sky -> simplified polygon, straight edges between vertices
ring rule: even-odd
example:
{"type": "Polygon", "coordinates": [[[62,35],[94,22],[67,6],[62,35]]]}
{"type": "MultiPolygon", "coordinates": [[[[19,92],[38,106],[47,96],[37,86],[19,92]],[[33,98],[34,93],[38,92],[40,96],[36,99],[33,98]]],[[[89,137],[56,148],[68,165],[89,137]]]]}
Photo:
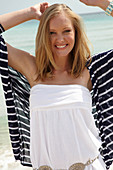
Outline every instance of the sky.
{"type": "Polygon", "coordinates": [[[6,13],[7,13],[21,9],[34,5],[41,2],[49,2],[50,4],[59,3],[64,3],[68,5],[73,11],[79,14],[84,13],[97,12],[101,12],[102,10],[97,7],[89,7],[82,3],[78,0],[55,0],[57,1],[53,0],[39,0],[41,1],[37,0],[1,0],[0,5],[0,15],[6,13]]]}

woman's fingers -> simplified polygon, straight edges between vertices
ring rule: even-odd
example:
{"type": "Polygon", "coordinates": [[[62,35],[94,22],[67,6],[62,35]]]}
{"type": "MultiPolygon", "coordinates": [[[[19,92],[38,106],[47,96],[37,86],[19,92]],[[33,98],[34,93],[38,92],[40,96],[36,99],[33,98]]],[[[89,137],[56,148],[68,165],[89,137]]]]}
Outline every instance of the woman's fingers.
{"type": "Polygon", "coordinates": [[[34,8],[35,13],[35,17],[37,20],[41,20],[40,19],[43,13],[50,5],[48,2],[42,2],[44,3],[40,3],[33,6],[32,8],[34,8]]]}

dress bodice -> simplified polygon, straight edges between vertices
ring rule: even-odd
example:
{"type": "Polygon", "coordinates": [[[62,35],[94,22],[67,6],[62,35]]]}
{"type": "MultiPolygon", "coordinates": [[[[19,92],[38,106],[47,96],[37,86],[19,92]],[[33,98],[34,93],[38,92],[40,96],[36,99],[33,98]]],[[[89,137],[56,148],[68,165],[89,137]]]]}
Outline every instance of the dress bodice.
{"type": "Polygon", "coordinates": [[[91,95],[88,89],[85,87],[81,85],[73,84],[75,85],[51,85],[37,84],[31,88],[30,97],[30,108],[32,109],[36,108],[39,109],[43,109],[48,108],[48,109],[52,108],[53,109],[59,106],[60,107],[70,107],[70,103],[71,104],[75,107],[83,107],[87,109],[92,109],[92,102],[91,95]]]}

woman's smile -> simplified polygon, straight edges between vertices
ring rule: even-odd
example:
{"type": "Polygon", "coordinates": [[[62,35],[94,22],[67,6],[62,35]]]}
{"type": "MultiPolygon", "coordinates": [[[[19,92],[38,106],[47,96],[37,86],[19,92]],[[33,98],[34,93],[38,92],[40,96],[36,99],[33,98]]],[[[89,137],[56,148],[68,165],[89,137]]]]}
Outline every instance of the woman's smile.
{"type": "Polygon", "coordinates": [[[63,49],[69,45],[67,44],[63,45],[55,45],[57,49],[63,49]]]}

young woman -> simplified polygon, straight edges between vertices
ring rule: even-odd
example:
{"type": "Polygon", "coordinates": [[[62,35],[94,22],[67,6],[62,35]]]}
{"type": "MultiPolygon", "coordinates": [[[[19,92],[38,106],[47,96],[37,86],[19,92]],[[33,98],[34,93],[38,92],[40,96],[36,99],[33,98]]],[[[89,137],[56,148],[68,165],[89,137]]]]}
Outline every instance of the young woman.
{"type": "MultiPolygon", "coordinates": [[[[112,61],[112,51],[107,52],[90,59],[90,51],[88,47],[88,40],[83,30],[80,17],[72,12],[70,8],[63,4],[56,4],[48,7],[48,3],[42,3],[37,6],[14,13],[9,15],[8,21],[12,20],[13,17],[18,16],[19,20],[9,24],[6,21],[6,15],[3,16],[1,20],[1,29],[7,29],[11,27],[34,17],[38,13],[38,20],[40,17],[40,12],[44,14],[41,17],[40,23],[36,39],[36,58],[25,52],[16,49],[7,44],[8,54],[8,64],[26,77],[31,87],[30,94],[30,139],[30,156],[32,165],[34,169],[67,169],[74,170],[82,168],[86,170],[101,169],[105,170],[105,165],[101,158],[99,151],[100,145],[99,138],[92,114],[92,101],[90,91],[93,88],[93,102],[95,99],[97,112],[97,117],[100,122],[99,126],[100,134],[104,134],[103,122],[101,114],[99,114],[101,110],[102,102],[106,102],[107,99],[102,99],[100,100],[99,95],[103,95],[100,87],[103,82],[107,82],[108,78],[97,83],[97,80],[101,78],[102,71],[99,63],[108,61],[109,65],[106,66],[111,67],[112,61]],[[100,101],[100,106],[97,102],[100,101]],[[105,55],[107,59],[105,61],[105,55]]],[[[21,149],[26,148],[25,140],[21,138],[22,142],[20,142],[21,149]],[[22,146],[23,142],[25,146],[22,146]]],[[[1,38],[2,43],[1,44],[2,49],[6,50],[5,44],[1,38]]],[[[104,155],[109,150],[109,147],[103,150],[104,155]]],[[[108,83],[107,86],[103,93],[108,89],[108,83]]],[[[105,142],[105,136],[101,139],[105,142]]],[[[18,130],[22,129],[19,124],[18,130]]],[[[104,8],[106,4],[103,0],[104,8]]],[[[16,158],[21,160],[21,156],[16,158]]],[[[4,86],[4,91],[8,91],[5,88],[4,86]]],[[[13,95],[14,99],[17,95],[13,95]]],[[[12,139],[13,143],[16,139],[12,139]]],[[[22,162],[24,165],[25,160],[22,162]]],[[[18,112],[20,111],[14,109],[18,112]]]]}

